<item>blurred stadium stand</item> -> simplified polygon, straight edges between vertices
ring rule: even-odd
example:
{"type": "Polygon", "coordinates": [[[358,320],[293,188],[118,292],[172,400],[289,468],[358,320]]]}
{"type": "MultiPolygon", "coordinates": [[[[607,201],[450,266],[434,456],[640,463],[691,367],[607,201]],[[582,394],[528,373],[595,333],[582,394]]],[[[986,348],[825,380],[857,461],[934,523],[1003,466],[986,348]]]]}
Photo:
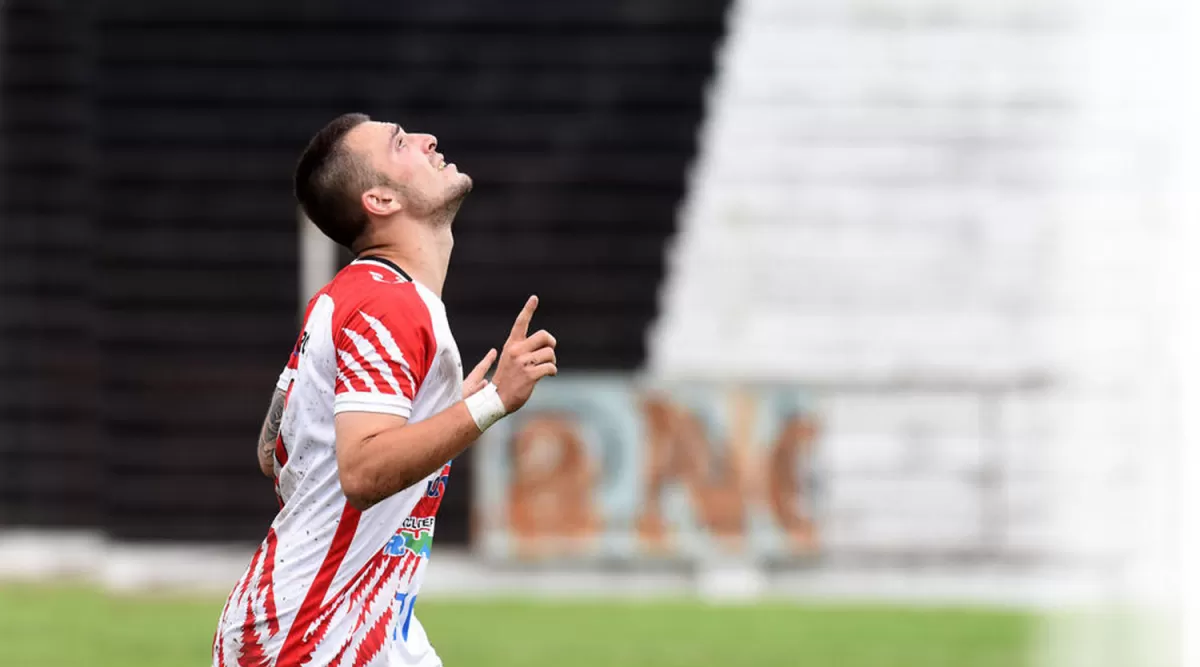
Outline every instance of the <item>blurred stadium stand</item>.
{"type": "Polygon", "coordinates": [[[663,310],[651,336],[649,366],[656,376],[802,383],[820,393],[822,434],[815,474],[823,486],[821,520],[826,554],[880,553],[1010,560],[1044,557],[1054,538],[1029,491],[1040,480],[1013,460],[1032,444],[1027,433],[1010,433],[1020,405],[1043,393],[1053,369],[1037,336],[1044,317],[1053,226],[1047,202],[1055,187],[1045,162],[1072,117],[1061,70],[1048,66],[1071,26],[1056,16],[1054,3],[970,4],[939,21],[923,19],[921,6],[884,7],[750,0],[737,4],[695,170],[670,256],[663,310]]]}
{"type": "Polygon", "coordinates": [[[677,236],[669,245],[661,314],[651,331],[647,367],[654,378],[800,384],[813,392],[822,431],[812,473],[821,486],[817,497],[824,555],[831,560],[865,554],[1118,568],[1145,544],[1113,525],[1132,523],[1142,466],[1127,453],[1165,441],[1152,425],[1163,422],[1151,403],[1164,361],[1152,348],[1154,322],[1145,295],[1153,293],[1153,228],[1143,218],[1155,171],[1145,171],[1156,149],[1145,133],[1156,104],[1137,80],[1150,64],[1124,55],[1139,48],[1111,17],[1101,20],[1066,2],[917,2],[886,4],[744,0],[734,7],[677,236]]]}
{"type": "Polygon", "coordinates": [[[652,337],[651,369],[660,373],[835,382],[942,382],[1016,384],[1046,376],[1049,364],[1035,334],[1049,280],[1055,176],[1050,164],[1073,117],[1067,74],[1053,64],[1070,34],[1070,24],[1055,20],[1056,3],[971,3],[952,10],[951,3],[909,3],[892,7],[834,3],[749,0],[737,4],[702,139],[704,151],[692,174],[678,238],[672,247],[662,315],[652,337]],[[922,17],[921,4],[948,13],[940,21],[922,17]],[[738,350],[714,361],[712,349],[738,350]]]}

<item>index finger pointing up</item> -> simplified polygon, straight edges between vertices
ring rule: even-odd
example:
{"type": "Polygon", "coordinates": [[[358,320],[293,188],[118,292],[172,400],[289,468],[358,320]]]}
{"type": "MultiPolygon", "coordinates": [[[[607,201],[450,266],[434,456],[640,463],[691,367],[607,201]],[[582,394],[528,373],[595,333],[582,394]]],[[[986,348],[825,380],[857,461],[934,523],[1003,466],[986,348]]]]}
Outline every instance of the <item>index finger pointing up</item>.
{"type": "Polygon", "coordinates": [[[511,341],[520,341],[526,338],[529,325],[538,304],[538,296],[530,296],[522,310],[517,317],[512,328],[509,339],[511,341]]]}

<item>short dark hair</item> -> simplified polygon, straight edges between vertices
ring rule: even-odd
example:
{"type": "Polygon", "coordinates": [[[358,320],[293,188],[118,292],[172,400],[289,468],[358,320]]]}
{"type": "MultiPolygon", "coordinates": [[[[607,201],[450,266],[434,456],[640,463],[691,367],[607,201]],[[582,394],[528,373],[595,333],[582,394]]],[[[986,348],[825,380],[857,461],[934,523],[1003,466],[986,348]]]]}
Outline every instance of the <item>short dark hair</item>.
{"type": "Polygon", "coordinates": [[[344,137],[355,127],[370,120],[368,115],[360,113],[347,113],[332,120],[313,137],[299,159],[294,176],[295,194],[304,213],[324,234],[342,246],[350,248],[366,228],[368,221],[367,215],[361,204],[361,196],[364,191],[378,184],[379,176],[345,145],[344,137]]]}

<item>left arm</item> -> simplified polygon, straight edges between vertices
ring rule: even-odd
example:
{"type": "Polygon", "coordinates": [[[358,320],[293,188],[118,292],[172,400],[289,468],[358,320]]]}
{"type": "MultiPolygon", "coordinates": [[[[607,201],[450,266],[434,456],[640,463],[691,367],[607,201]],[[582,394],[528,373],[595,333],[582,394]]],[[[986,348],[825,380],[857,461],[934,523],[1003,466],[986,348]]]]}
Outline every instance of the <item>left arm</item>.
{"type": "Polygon", "coordinates": [[[261,428],[257,451],[258,461],[261,472],[268,478],[274,478],[275,449],[285,405],[286,393],[280,389],[275,389],[268,412],[261,428]]]}

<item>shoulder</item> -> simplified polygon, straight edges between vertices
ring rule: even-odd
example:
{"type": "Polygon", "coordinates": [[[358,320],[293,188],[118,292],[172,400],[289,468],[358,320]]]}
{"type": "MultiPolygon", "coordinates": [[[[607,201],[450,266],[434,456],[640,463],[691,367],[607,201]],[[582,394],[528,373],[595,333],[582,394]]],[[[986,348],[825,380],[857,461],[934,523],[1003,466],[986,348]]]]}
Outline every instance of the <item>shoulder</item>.
{"type": "Polygon", "coordinates": [[[331,283],[328,291],[333,303],[332,330],[335,347],[350,354],[375,355],[395,360],[420,380],[431,365],[438,348],[436,314],[431,312],[418,284],[385,267],[378,267],[363,263],[355,263],[340,272],[331,283]]]}

